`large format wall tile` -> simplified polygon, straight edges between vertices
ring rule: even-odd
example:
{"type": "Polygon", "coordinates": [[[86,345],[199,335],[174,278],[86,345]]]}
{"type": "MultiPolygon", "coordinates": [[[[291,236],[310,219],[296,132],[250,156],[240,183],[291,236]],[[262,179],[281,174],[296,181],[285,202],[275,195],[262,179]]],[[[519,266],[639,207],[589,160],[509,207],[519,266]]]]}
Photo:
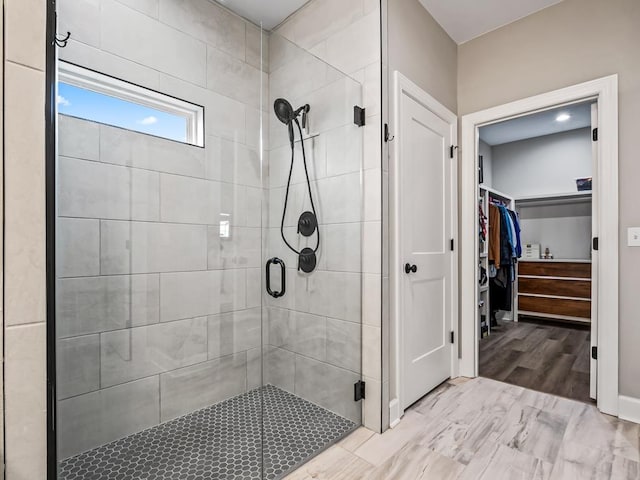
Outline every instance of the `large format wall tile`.
{"type": "Polygon", "coordinates": [[[172,26],[177,29],[203,41],[241,60],[245,60],[245,28],[246,22],[240,17],[207,0],[194,0],[187,2],[177,2],[173,0],[160,0],[160,21],[172,26]]]}
{"type": "Polygon", "coordinates": [[[323,226],[323,235],[324,249],[323,247],[324,269],[337,272],[362,272],[362,223],[342,223],[323,226]]]}
{"type": "Polygon", "coordinates": [[[58,340],[57,345],[57,392],[58,400],[94,391],[100,389],[100,342],[99,335],[89,335],[58,340]]]}
{"type": "Polygon", "coordinates": [[[59,338],[83,335],[126,328],[132,324],[141,325],[158,322],[158,289],[157,276],[113,276],[59,279],[57,285],[57,333],[59,338]]]}
{"type": "Polygon", "coordinates": [[[133,167],[200,178],[204,178],[205,172],[205,152],[203,148],[119,128],[106,125],[100,125],[100,162],[133,167]]]}
{"type": "Polygon", "coordinates": [[[351,24],[359,19],[363,13],[363,7],[362,2],[346,2],[339,0],[325,0],[321,1],[309,2],[299,14],[293,16],[277,29],[279,33],[302,47],[308,50],[345,29],[349,28],[351,24]]]}
{"type": "Polygon", "coordinates": [[[361,371],[362,357],[362,325],[358,323],[348,322],[329,318],[327,321],[327,335],[326,358],[327,363],[358,373],[361,371]]]}
{"type": "Polygon", "coordinates": [[[192,225],[142,222],[101,221],[101,253],[100,257],[101,271],[103,275],[115,274],[205,270],[207,266],[207,227],[203,225],[192,225]]]}
{"type": "MultiPolygon", "coordinates": [[[[246,114],[247,106],[243,103],[212,91],[189,83],[170,75],[160,74],[160,90],[168,94],[205,107],[205,134],[217,136],[242,143],[246,143],[248,129],[246,114]]],[[[208,137],[205,141],[205,148],[207,148],[208,137]]]]}
{"type": "Polygon", "coordinates": [[[159,378],[155,376],[122,385],[63,400],[58,403],[58,438],[59,458],[64,459],[153,426],[159,423],[159,378]]]}
{"type": "Polygon", "coordinates": [[[4,362],[4,397],[5,433],[7,441],[5,445],[4,455],[8,479],[33,479],[45,477],[47,438],[46,427],[47,423],[46,372],[46,323],[10,326],[5,329],[4,338],[6,348],[4,362]]]}
{"type": "Polygon", "coordinates": [[[318,182],[318,187],[320,194],[323,215],[322,219],[322,223],[331,223],[360,222],[362,219],[362,190],[360,173],[354,173],[333,177],[329,177],[318,182]]]}
{"type": "MultiPolygon", "coordinates": [[[[5,102],[4,111],[8,112],[4,127],[4,272],[7,281],[4,286],[6,325],[12,325],[43,322],[45,318],[45,266],[46,262],[45,241],[46,233],[45,229],[44,170],[44,113],[43,109],[45,78],[42,72],[6,61],[4,74],[5,102]]],[[[35,25],[26,16],[20,24],[28,31],[34,31],[38,35],[35,25]]],[[[41,14],[42,5],[26,2],[37,11],[35,15],[41,14]]],[[[13,0],[8,8],[22,8],[13,0]]]]}
{"type": "MultiPolygon", "coordinates": [[[[65,48],[59,51],[59,56],[60,60],[85,67],[101,73],[105,73],[122,80],[130,82],[148,88],[158,90],[159,80],[159,72],[147,67],[104,51],[97,48],[75,40],[72,37],[65,48]]],[[[91,148],[98,149],[99,145],[91,148]]],[[[59,27],[59,30],[64,31],[64,29],[59,27]]]]}
{"type": "Polygon", "coordinates": [[[101,368],[101,387],[103,388],[202,362],[207,360],[207,318],[196,318],[104,333],[100,336],[101,368]]]}
{"type": "Polygon", "coordinates": [[[244,270],[222,270],[199,272],[171,273],[161,274],[161,320],[166,321],[210,315],[244,309],[246,304],[246,275],[244,270]]]}
{"type": "Polygon", "coordinates": [[[294,393],[295,385],[295,353],[279,348],[273,347],[269,347],[265,350],[263,360],[264,364],[265,378],[265,383],[274,385],[284,390],[294,393]]]}
{"type": "Polygon", "coordinates": [[[213,136],[207,137],[207,150],[206,177],[215,180],[242,185],[246,185],[254,187],[261,187],[262,183],[261,168],[262,167],[260,155],[257,149],[247,146],[239,142],[213,136]]]}
{"type": "Polygon", "coordinates": [[[160,316],[160,277],[157,273],[150,275],[136,275],[130,276],[131,288],[131,326],[138,326],[151,324],[159,322],[160,316]]]}
{"type": "Polygon", "coordinates": [[[157,220],[159,196],[158,185],[158,174],[154,172],[64,157],[59,158],[59,204],[58,211],[60,216],[92,218],[118,219],[157,220]]]}
{"type": "Polygon", "coordinates": [[[159,0],[117,0],[123,4],[129,6],[142,13],[153,18],[158,18],[159,0]]]}
{"type": "Polygon", "coordinates": [[[45,55],[44,46],[46,42],[45,38],[46,10],[39,0],[5,0],[4,25],[6,30],[4,39],[5,43],[4,48],[6,60],[42,71],[45,67],[45,55]]]}
{"type": "Polygon", "coordinates": [[[232,215],[235,207],[234,203],[233,186],[211,181],[180,176],[161,174],[161,220],[165,222],[208,224],[218,224],[221,220],[221,213],[225,213],[225,219],[235,223],[236,218],[232,215]]]}
{"type": "Polygon", "coordinates": [[[219,93],[244,103],[254,108],[261,108],[261,93],[266,82],[266,78],[262,71],[228,54],[214,48],[209,47],[207,50],[207,87],[219,93]]]}
{"type": "Polygon", "coordinates": [[[99,160],[100,154],[100,128],[99,124],[61,114],[58,117],[58,153],[60,156],[91,160],[99,160]]]}
{"type": "Polygon", "coordinates": [[[261,266],[261,244],[262,230],[258,228],[237,227],[220,225],[213,227],[208,227],[207,239],[208,251],[208,269],[256,268],[261,266]]]}
{"type": "Polygon", "coordinates": [[[323,361],[326,357],[327,345],[329,343],[326,318],[295,311],[277,308],[269,308],[269,344],[293,352],[323,361]]]}
{"type": "Polygon", "coordinates": [[[59,0],[58,5],[59,31],[64,32],[69,31],[73,32],[73,38],[85,44],[91,45],[96,47],[100,45],[101,22],[100,21],[100,0],[59,0]]]}
{"type": "MultiPolygon", "coordinates": [[[[246,46],[245,59],[248,64],[261,69],[265,72],[269,72],[269,34],[258,27],[250,23],[247,23],[246,28],[246,46]]],[[[219,47],[220,49],[224,50],[223,48],[219,47]]]]}
{"type": "Polygon", "coordinates": [[[214,359],[231,354],[249,350],[260,347],[261,341],[261,309],[257,308],[210,316],[208,319],[208,359],[214,359]]]}
{"type": "Polygon", "coordinates": [[[309,295],[309,313],[360,323],[361,319],[361,274],[336,272],[318,271],[308,279],[307,291],[309,295]]]}
{"type": "Polygon", "coordinates": [[[214,404],[245,392],[247,370],[246,353],[242,352],[182,369],[172,371],[161,375],[161,416],[163,422],[214,404]]]}
{"type": "Polygon", "coordinates": [[[89,219],[59,218],[56,227],[57,240],[56,265],[58,277],[97,276],[100,272],[100,233],[100,224],[99,220],[89,219]]]}
{"type": "Polygon", "coordinates": [[[190,36],[169,27],[112,0],[104,1],[101,10],[101,23],[102,29],[100,37],[102,49],[126,58],[176,76],[195,84],[205,85],[205,77],[206,45],[190,36]],[[135,44],[135,48],[130,47],[135,44]]]}
{"type": "Polygon", "coordinates": [[[354,401],[353,394],[354,384],[360,379],[360,375],[353,372],[341,369],[300,355],[295,355],[295,394],[345,417],[359,424],[361,420],[361,404],[354,401]]]}

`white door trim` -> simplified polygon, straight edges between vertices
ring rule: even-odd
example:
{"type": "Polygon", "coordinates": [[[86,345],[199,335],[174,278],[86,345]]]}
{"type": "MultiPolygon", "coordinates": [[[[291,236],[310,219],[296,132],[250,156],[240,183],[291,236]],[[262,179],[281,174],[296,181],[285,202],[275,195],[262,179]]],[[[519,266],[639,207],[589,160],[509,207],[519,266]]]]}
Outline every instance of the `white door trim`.
{"type": "Polygon", "coordinates": [[[616,74],[531,97],[463,116],[461,144],[462,155],[461,190],[461,282],[462,353],[460,364],[461,375],[475,377],[478,373],[477,311],[477,261],[478,241],[476,216],[478,208],[477,191],[478,174],[477,161],[478,130],[480,126],[511,118],[522,116],[532,112],[593,98],[598,101],[598,179],[599,189],[596,208],[600,219],[598,262],[598,327],[597,405],[602,412],[616,416],[619,410],[618,367],[619,262],[618,149],[618,78],[616,74]]]}
{"type": "MultiPolygon", "coordinates": [[[[457,116],[434,98],[398,71],[393,72],[393,92],[392,107],[395,136],[391,143],[389,165],[389,189],[390,261],[389,277],[391,329],[390,354],[391,389],[390,402],[390,425],[394,426],[403,414],[402,409],[403,362],[402,325],[400,321],[401,297],[401,278],[402,266],[399,222],[400,218],[399,198],[401,186],[397,160],[400,156],[401,140],[403,132],[400,126],[401,112],[401,95],[407,95],[450,125],[452,142],[457,142],[457,116]]],[[[455,341],[452,347],[451,364],[451,377],[458,377],[458,302],[459,298],[458,279],[458,255],[453,252],[451,271],[451,315],[455,341]]],[[[452,159],[451,192],[451,237],[455,243],[455,250],[458,251],[458,182],[457,149],[455,149],[454,159],[452,159]]]]}

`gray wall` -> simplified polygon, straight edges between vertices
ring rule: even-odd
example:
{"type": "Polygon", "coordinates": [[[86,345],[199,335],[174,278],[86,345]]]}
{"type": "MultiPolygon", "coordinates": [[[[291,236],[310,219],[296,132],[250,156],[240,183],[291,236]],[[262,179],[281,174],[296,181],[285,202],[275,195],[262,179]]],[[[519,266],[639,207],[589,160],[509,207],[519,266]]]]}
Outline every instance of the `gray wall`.
{"type": "Polygon", "coordinates": [[[521,237],[523,243],[540,243],[542,252],[547,246],[556,259],[591,259],[591,227],[592,221],[590,200],[582,202],[558,205],[538,206],[517,206],[521,222],[521,237]]]}
{"type": "MultiPolygon", "coordinates": [[[[457,45],[419,2],[418,0],[387,0],[387,51],[389,96],[393,97],[393,73],[397,70],[453,112],[457,112],[457,45]]],[[[395,350],[396,341],[394,333],[395,328],[388,312],[391,306],[387,305],[385,311],[385,327],[386,337],[383,342],[384,347],[388,352],[388,370],[390,374],[390,380],[385,395],[384,414],[388,416],[388,402],[397,397],[395,373],[397,369],[395,350]]],[[[389,225],[388,198],[389,189],[388,158],[383,163],[384,170],[383,181],[384,208],[383,212],[385,224],[389,225]]],[[[384,233],[383,259],[387,262],[384,283],[388,288],[389,282],[388,271],[389,251],[390,241],[388,227],[384,233]]],[[[394,131],[393,118],[388,118],[392,133],[394,131]]],[[[384,301],[389,304],[387,289],[384,301]]]]}
{"type": "Polygon", "coordinates": [[[640,298],[637,294],[637,273],[640,269],[640,249],[626,248],[626,227],[640,225],[640,210],[636,208],[637,180],[640,176],[640,165],[637,161],[637,132],[640,127],[640,63],[637,56],[637,47],[640,43],[640,3],[635,0],[615,0],[604,2],[596,0],[565,0],[558,4],[459,46],[458,113],[462,115],[522,98],[615,73],[619,74],[620,250],[620,394],[640,398],[640,362],[637,345],[640,341],[640,324],[637,320],[637,313],[640,309],[640,298]]]}
{"type": "Polygon", "coordinates": [[[457,112],[457,45],[417,0],[388,0],[388,40],[389,72],[399,71],[435,98],[453,112],[457,112]]]}
{"type": "Polygon", "coordinates": [[[515,198],[531,196],[577,192],[575,179],[579,177],[587,177],[592,175],[592,143],[589,127],[565,132],[493,146],[492,150],[493,164],[493,188],[509,194],[515,198]]]}

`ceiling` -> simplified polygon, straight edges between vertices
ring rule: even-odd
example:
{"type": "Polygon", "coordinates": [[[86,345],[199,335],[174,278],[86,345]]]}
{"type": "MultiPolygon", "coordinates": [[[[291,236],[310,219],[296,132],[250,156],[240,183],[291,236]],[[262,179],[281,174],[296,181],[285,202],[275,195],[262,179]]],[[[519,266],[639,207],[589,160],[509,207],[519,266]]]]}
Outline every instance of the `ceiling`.
{"type": "Polygon", "coordinates": [[[562,0],[419,0],[435,19],[456,43],[461,44],[488,32],[513,22],[552,5],[559,3],[562,0]]]}
{"type": "Polygon", "coordinates": [[[271,30],[310,0],[216,0],[217,2],[243,17],[251,21],[257,25],[261,25],[266,30],[271,30]]]}
{"type": "Polygon", "coordinates": [[[565,107],[557,108],[486,126],[480,128],[480,139],[491,146],[572,130],[591,126],[591,101],[565,107]],[[571,117],[568,121],[558,122],[555,118],[561,113],[568,113],[571,117]]]}

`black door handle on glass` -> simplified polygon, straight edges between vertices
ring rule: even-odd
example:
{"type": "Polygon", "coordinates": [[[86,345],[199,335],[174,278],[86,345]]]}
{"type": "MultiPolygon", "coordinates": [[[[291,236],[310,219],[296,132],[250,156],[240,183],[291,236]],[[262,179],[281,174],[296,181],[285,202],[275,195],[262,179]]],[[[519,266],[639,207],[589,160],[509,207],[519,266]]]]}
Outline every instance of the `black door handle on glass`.
{"type": "Polygon", "coordinates": [[[269,295],[275,298],[283,297],[286,292],[286,269],[284,261],[276,257],[275,257],[268,260],[266,264],[266,288],[269,295]],[[270,269],[273,264],[278,264],[281,268],[281,291],[272,291],[271,286],[271,280],[270,269]]]}
{"type": "Polygon", "coordinates": [[[408,263],[406,263],[404,269],[406,274],[412,273],[416,273],[417,271],[417,267],[416,265],[412,265],[408,263]]]}

